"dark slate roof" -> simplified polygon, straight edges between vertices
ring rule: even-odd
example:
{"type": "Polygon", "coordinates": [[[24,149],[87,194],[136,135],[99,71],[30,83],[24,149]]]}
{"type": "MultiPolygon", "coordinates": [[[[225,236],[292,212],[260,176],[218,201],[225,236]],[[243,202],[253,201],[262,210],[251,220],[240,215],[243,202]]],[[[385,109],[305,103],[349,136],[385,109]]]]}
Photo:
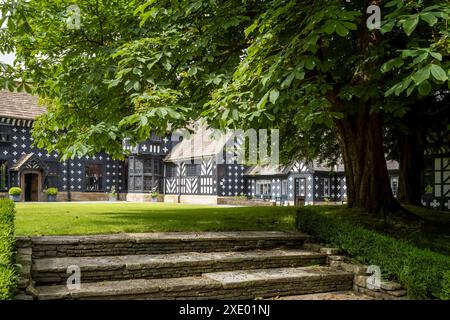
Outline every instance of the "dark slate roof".
{"type": "Polygon", "coordinates": [[[45,107],[39,106],[38,103],[38,97],[25,93],[12,92],[4,90],[0,90],[0,117],[3,117],[17,119],[32,120],[46,112],[45,111],[45,107]]]}
{"type": "Polygon", "coordinates": [[[287,175],[292,170],[296,172],[298,171],[307,172],[323,171],[326,172],[344,172],[344,167],[342,163],[335,166],[329,166],[317,160],[315,160],[310,163],[299,161],[295,161],[288,165],[258,165],[250,167],[246,172],[246,175],[251,176],[259,176],[282,175],[287,175]]]}

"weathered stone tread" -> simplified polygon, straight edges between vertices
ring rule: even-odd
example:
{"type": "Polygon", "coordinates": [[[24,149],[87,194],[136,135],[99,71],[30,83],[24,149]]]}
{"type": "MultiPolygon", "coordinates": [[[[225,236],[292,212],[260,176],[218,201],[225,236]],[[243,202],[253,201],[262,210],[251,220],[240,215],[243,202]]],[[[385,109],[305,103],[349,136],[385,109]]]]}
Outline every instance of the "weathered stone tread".
{"type": "Polygon", "coordinates": [[[86,282],[91,282],[101,280],[113,280],[139,278],[168,278],[186,276],[195,276],[207,272],[223,271],[239,269],[254,269],[278,267],[295,267],[325,264],[327,255],[300,250],[272,249],[274,250],[240,251],[216,252],[186,252],[167,254],[90,257],[71,257],[34,259],[32,271],[33,279],[39,283],[57,283],[64,284],[69,276],[66,272],[68,267],[74,265],[80,267],[82,279],[86,282]]]}
{"type": "Polygon", "coordinates": [[[347,272],[331,269],[327,267],[301,267],[299,268],[283,268],[222,272],[205,274],[201,277],[189,277],[166,279],[141,279],[114,281],[107,281],[91,283],[82,283],[81,289],[69,290],[63,285],[37,287],[39,294],[38,299],[182,299],[248,299],[252,298],[302,294],[343,290],[348,290],[352,287],[353,274],[347,272]]]}
{"type": "MultiPolygon", "coordinates": [[[[187,241],[242,240],[304,240],[310,237],[305,234],[294,232],[266,231],[246,231],[244,232],[202,232],[198,233],[194,232],[164,232],[142,233],[126,233],[98,235],[66,236],[42,236],[30,237],[31,241],[36,245],[45,244],[45,245],[80,244],[108,243],[131,242],[141,243],[146,242],[180,242],[187,241]]],[[[22,237],[18,237],[22,243],[26,240],[22,237]]]]}
{"type": "Polygon", "coordinates": [[[74,257],[81,256],[86,257],[103,256],[135,255],[186,252],[197,252],[246,251],[263,249],[286,248],[298,249],[302,248],[304,241],[308,239],[307,235],[295,232],[282,232],[274,231],[262,232],[257,231],[253,232],[209,232],[201,233],[189,232],[145,233],[76,236],[48,236],[23,238],[19,237],[17,243],[27,246],[31,244],[33,258],[74,257]]]}

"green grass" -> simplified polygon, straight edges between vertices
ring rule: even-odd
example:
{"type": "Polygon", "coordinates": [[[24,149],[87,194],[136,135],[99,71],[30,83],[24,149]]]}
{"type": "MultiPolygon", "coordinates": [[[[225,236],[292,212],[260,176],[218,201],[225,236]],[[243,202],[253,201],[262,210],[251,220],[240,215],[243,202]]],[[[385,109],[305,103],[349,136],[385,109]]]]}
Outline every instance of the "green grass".
{"type": "Polygon", "coordinates": [[[438,211],[426,208],[410,206],[405,207],[421,217],[426,221],[422,224],[412,223],[401,218],[390,219],[385,221],[379,217],[371,215],[355,209],[349,209],[344,206],[314,206],[307,209],[341,221],[347,222],[355,226],[360,226],[370,230],[402,240],[416,247],[430,250],[450,256],[450,212],[438,211]]]}
{"type": "Polygon", "coordinates": [[[407,290],[409,297],[415,299],[450,299],[450,257],[448,253],[449,245],[448,219],[448,213],[433,211],[421,208],[408,208],[425,218],[425,223],[412,222],[397,216],[384,220],[362,212],[341,207],[306,207],[299,209],[298,222],[299,229],[315,237],[322,242],[341,248],[343,252],[355,260],[368,265],[378,265],[384,278],[400,281],[407,290]]]}
{"type": "Polygon", "coordinates": [[[295,230],[295,207],[225,207],[161,203],[77,203],[17,203],[16,228],[16,235],[59,235],[82,234],[98,234],[128,232],[198,231],[236,231],[279,230],[286,231],[295,230]]]}
{"type": "Polygon", "coordinates": [[[14,202],[8,199],[0,199],[0,300],[10,299],[16,286],[16,271],[13,265],[13,259],[15,242],[14,231],[14,219],[15,217],[14,202]]]}

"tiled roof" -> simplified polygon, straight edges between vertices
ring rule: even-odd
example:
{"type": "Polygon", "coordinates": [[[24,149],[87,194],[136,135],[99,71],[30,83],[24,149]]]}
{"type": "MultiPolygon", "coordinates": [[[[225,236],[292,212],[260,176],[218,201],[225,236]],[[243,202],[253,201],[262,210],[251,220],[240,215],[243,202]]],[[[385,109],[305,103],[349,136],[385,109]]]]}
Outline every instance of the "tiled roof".
{"type": "Polygon", "coordinates": [[[12,92],[4,90],[0,90],[0,117],[19,119],[32,120],[46,112],[45,111],[45,107],[39,106],[38,103],[38,97],[25,93],[12,92]]]}
{"type": "Polygon", "coordinates": [[[280,175],[284,175],[288,174],[291,167],[290,165],[286,166],[280,165],[256,165],[251,167],[247,170],[246,175],[253,176],[263,176],[280,175]]]}
{"type": "Polygon", "coordinates": [[[393,160],[388,160],[387,163],[387,167],[388,171],[400,170],[399,169],[399,163],[397,161],[393,160]]]}
{"type": "Polygon", "coordinates": [[[332,172],[330,171],[337,172],[343,172],[345,171],[343,162],[341,161],[337,164],[333,166],[331,166],[325,163],[318,160],[314,160],[313,163],[312,169],[315,171],[319,171],[332,172]]]}
{"type": "Polygon", "coordinates": [[[18,171],[26,162],[32,158],[34,154],[32,153],[28,154],[26,154],[21,156],[17,162],[10,168],[13,171],[18,171]]]}
{"type": "MultiPolygon", "coordinates": [[[[289,174],[295,163],[295,161],[289,165],[259,165],[253,166],[247,170],[246,175],[253,176],[258,176],[281,175],[285,175],[289,174]]],[[[305,165],[305,168],[307,168],[308,172],[316,171],[333,172],[331,171],[338,172],[344,172],[343,164],[339,164],[335,166],[329,166],[315,159],[312,163],[306,163],[300,162],[301,166],[305,165]]]]}
{"type": "Polygon", "coordinates": [[[212,136],[215,131],[204,126],[198,129],[188,138],[183,139],[182,141],[175,146],[165,159],[165,161],[179,161],[196,159],[201,158],[206,158],[216,156],[223,151],[227,141],[231,138],[232,134],[226,134],[219,138],[213,138],[212,136]]]}

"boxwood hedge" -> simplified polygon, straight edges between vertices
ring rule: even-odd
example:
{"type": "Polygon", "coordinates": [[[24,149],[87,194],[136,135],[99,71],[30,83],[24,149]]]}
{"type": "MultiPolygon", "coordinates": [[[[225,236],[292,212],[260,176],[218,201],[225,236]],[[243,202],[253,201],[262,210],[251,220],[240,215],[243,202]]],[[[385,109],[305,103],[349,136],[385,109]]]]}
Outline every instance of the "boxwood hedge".
{"type": "Polygon", "coordinates": [[[445,255],[418,248],[405,242],[360,226],[355,226],[346,221],[322,214],[314,210],[303,209],[298,210],[297,219],[298,228],[302,231],[316,237],[320,240],[340,248],[349,255],[362,263],[380,266],[383,276],[399,281],[407,289],[409,299],[450,299],[450,257],[445,255]]]}
{"type": "Polygon", "coordinates": [[[14,229],[15,209],[14,202],[8,199],[0,199],[0,300],[9,299],[12,297],[16,284],[16,272],[13,264],[14,242],[14,229]]]}

